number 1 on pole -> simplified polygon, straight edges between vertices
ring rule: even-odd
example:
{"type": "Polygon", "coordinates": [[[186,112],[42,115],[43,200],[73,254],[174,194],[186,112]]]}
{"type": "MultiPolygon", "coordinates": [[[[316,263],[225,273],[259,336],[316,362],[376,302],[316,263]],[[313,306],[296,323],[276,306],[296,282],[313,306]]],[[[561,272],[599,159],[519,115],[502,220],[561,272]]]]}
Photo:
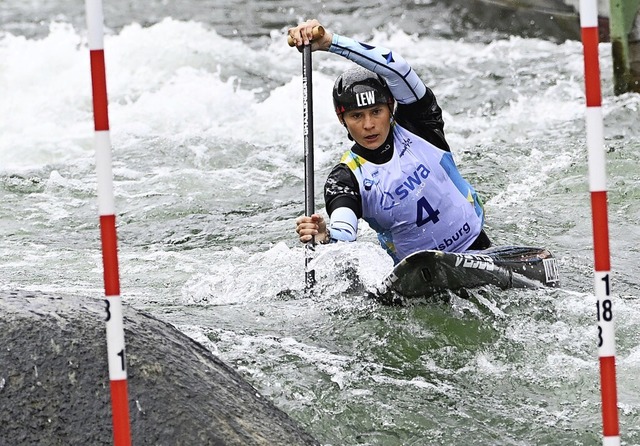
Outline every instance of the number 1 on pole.
{"type": "Polygon", "coordinates": [[[614,328],[613,305],[611,297],[610,272],[606,271],[597,271],[595,274],[595,286],[594,286],[596,297],[596,312],[598,327],[598,353],[600,357],[615,357],[615,333],[614,328]]]}

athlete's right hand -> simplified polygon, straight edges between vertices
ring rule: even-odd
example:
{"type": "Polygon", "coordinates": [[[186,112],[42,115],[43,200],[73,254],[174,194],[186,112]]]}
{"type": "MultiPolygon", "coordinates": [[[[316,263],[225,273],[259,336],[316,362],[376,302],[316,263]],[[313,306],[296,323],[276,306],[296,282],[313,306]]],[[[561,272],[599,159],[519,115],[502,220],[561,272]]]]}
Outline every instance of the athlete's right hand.
{"type": "Polygon", "coordinates": [[[296,232],[298,233],[300,241],[304,243],[311,241],[312,237],[315,237],[316,242],[321,243],[326,241],[327,235],[327,225],[325,219],[320,214],[314,214],[311,216],[301,216],[296,219],[296,232]]]}
{"type": "Polygon", "coordinates": [[[333,34],[325,29],[324,35],[313,40],[313,30],[315,27],[322,26],[318,20],[312,19],[313,20],[308,20],[288,30],[288,34],[300,51],[302,46],[311,43],[311,51],[322,50],[327,51],[331,45],[333,34]]]}

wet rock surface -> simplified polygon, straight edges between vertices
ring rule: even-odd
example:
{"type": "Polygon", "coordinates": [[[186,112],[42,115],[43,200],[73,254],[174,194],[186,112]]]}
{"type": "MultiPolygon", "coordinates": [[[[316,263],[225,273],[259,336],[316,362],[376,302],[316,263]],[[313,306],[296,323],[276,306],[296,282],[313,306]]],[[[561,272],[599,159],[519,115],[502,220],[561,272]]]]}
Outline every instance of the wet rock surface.
{"type": "MultiPolygon", "coordinates": [[[[0,298],[0,443],[20,445],[113,445],[110,394],[106,350],[105,305],[102,299],[28,292],[2,292],[0,298]]],[[[319,444],[286,414],[264,398],[236,372],[210,353],[207,349],[169,325],[148,314],[125,305],[124,312],[129,403],[132,443],[138,445],[310,445],[319,444]]]]}

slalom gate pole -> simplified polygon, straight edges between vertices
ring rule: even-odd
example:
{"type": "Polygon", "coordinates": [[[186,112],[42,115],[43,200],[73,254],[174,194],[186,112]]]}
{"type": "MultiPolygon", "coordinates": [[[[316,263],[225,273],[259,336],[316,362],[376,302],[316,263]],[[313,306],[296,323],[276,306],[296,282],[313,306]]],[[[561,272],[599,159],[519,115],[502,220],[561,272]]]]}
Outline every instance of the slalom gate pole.
{"type": "MultiPolygon", "coordinates": [[[[312,84],[312,57],[311,44],[303,45],[302,58],[303,103],[303,126],[304,148],[305,182],[305,215],[310,216],[315,213],[314,196],[314,176],[313,107],[312,84]]],[[[315,254],[315,236],[310,241],[305,244],[305,281],[307,290],[312,288],[315,284],[315,270],[309,268],[315,254]]]]}
{"type": "Polygon", "coordinates": [[[594,253],[594,288],[596,301],[598,336],[598,351],[600,370],[603,430],[603,446],[620,446],[620,440],[617,401],[615,362],[615,339],[612,303],[606,179],[606,163],[604,145],[604,130],[601,106],[601,87],[598,50],[599,39],[598,34],[598,19],[597,0],[580,0],[580,18],[585,70],[586,114],[586,126],[588,157],[589,185],[591,199],[594,253]]]}
{"type": "Polygon", "coordinates": [[[119,279],[116,234],[110,135],[109,129],[105,63],[103,44],[103,13],[102,0],[86,0],[85,4],[86,8],[91,69],[94,121],[94,142],[96,157],[98,207],[103,257],[106,315],[105,313],[108,362],[111,396],[113,431],[113,440],[115,446],[127,446],[131,444],[124,331],[119,279]]]}

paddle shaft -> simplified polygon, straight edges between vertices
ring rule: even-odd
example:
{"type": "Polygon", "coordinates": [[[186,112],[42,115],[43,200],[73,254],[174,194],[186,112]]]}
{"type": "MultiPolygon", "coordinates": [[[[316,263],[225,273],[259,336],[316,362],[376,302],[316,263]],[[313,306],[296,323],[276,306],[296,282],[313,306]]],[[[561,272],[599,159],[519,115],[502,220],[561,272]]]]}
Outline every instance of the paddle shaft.
{"type": "MultiPolygon", "coordinates": [[[[313,149],[314,145],[313,136],[313,108],[312,85],[312,56],[311,45],[304,45],[302,53],[302,70],[303,92],[303,128],[304,150],[305,180],[305,215],[310,216],[315,213],[314,196],[314,158],[313,149]]],[[[309,265],[315,253],[315,236],[310,241],[305,244],[305,281],[307,289],[312,288],[315,283],[315,270],[310,269],[309,265]]]]}

